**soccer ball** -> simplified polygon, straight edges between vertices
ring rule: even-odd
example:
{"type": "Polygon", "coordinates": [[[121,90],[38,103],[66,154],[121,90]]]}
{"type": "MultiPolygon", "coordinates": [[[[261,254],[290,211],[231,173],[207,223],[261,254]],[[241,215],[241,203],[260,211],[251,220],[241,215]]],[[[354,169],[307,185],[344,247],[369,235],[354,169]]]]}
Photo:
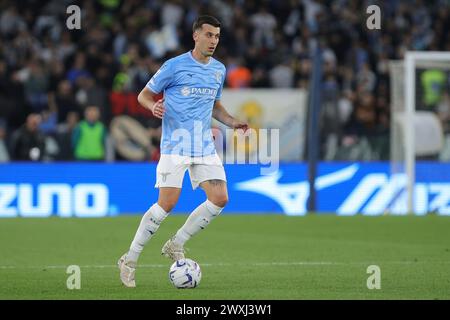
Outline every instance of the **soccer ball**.
{"type": "Polygon", "coordinates": [[[200,267],[198,263],[188,258],[175,261],[170,268],[169,273],[169,279],[173,285],[177,288],[181,289],[188,288],[194,288],[199,285],[202,276],[200,267]]]}

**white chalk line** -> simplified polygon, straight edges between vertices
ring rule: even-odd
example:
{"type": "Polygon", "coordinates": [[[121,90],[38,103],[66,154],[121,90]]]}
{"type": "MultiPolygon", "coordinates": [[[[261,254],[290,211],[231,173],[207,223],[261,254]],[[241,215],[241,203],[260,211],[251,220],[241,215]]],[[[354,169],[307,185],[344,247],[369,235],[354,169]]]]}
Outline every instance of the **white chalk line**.
{"type": "MultiPolygon", "coordinates": [[[[428,263],[443,264],[450,264],[450,261],[429,261],[425,260],[421,261],[382,261],[378,262],[374,261],[368,262],[341,262],[319,261],[309,261],[287,262],[273,262],[233,263],[201,263],[201,267],[230,267],[234,266],[255,267],[273,267],[278,266],[282,267],[299,266],[329,266],[362,265],[367,265],[365,266],[373,265],[396,264],[407,265],[428,263]]],[[[71,265],[66,265],[33,266],[16,266],[0,265],[0,269],[40,269],[44,270],[49,269],[66,269],[71,265]]],[[[77,265],[82,269],[98,269],[117,268],[117,265],[110,264],[112,265],[77,265]]],[[[144,264],[138,265],[138,268],[168,268],[171,263],[169,262],[166,264],[144,264]]]]}

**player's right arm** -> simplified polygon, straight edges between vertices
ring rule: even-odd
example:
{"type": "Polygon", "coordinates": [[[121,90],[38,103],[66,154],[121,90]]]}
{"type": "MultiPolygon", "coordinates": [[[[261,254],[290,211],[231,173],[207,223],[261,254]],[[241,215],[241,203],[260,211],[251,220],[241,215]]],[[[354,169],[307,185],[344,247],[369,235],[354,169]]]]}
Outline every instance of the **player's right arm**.
{"type": "Polygon", "coordinates": [[[138,98],[138,102],[145,108],[151,111],[155,117],[162,119],[163,116],[165,111],[164,104],[163,106],[164,99],[160,99],[156,101],[155,101],[154,97],[155,95],[147,86],[139,93],[138,98]]]}
{"type": "Polygon", "coordinates": [[[173,77],[173,64],[169,59],[161,67],[153,76],[149,81],[142,91],[138,94],[138,102],[145,108],[151,111],[157,117],[162,119],[165,109],[163,104],[165,99],[161,99],[155,102],[154,95],[163,91],[171,85],[173,77]]]}

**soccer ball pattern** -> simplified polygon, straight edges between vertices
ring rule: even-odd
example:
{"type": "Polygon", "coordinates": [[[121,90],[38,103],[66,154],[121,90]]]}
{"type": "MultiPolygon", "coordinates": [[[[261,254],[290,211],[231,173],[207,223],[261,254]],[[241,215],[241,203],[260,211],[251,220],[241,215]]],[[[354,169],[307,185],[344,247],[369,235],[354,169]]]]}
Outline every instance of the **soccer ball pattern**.
{"type": "Polygon", "coordinates": [[[194,288],[199,285],[202,276],[200,267],[198,263],[188,258],[175,261],[170,268],[169,273],[169,279],[173,285],[177,288],[181,289],[190,288],[194,288]]]}

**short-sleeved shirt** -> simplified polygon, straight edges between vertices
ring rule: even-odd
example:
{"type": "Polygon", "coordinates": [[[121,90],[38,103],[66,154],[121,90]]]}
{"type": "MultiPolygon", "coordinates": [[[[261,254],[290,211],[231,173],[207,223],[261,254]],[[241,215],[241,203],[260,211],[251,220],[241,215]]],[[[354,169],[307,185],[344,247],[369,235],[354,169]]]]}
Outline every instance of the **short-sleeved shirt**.
{"type": "Polygon", "coordinates": [[[147,88],[156,94],[164,91],[164,105],[166,110],[162,122],[161,154],[174,154],[195,157],[210,155],[216,153],[211,131],[211,125],[212,111],[216,100],[220,100],[226,71],[225,66],[217,60],[211,57],[207,64],[200,63],[193,57],[190,51],[166,61],[147,83],[147,88]]]}

